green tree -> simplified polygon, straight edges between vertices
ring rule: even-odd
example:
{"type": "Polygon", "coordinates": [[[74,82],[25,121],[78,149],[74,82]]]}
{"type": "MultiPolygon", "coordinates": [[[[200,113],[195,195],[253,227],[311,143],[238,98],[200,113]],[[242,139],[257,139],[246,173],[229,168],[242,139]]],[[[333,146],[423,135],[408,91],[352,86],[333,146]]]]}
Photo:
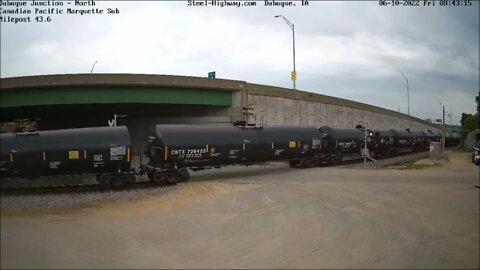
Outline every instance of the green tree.
{"type": "Polygon", "coordinates": [[[477,97],[476,95],[477,109],[477,114],[480,114],[480,91],[479,90],[479,94],[477,97]]]}
{"type": "Polygon", "coordinates": [[[467,133],[473,130],[478,129],[480,128],[480,114],[476,113],[475,115],[464,113],[462,113],[462,116],[460,121],[462,129],[462,133],[463,137],[466,137],[467,133]]]}
{"type": "Polygon", "coordinates": [[[477,97],[476,95],[477,108],[477,128],[480,127],[480,117],[478,117],[480,115],[480,92],[479,90],[479,94],[477,97]]]}
{"type": "Polygon", "coordinates": [[[472,116],[471,114],[463,113],[462,113],[460,122],[463,129],[464,125],[465,127],[465,122],[467,118],[472,116]]]}

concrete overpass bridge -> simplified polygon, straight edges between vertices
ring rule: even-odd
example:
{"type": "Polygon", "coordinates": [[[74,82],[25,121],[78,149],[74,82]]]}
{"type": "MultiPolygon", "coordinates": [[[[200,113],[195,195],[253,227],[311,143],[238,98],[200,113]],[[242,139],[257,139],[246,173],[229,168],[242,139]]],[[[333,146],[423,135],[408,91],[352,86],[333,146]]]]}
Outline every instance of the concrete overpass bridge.
{"type": "Polygon", "coordinates": [[[390,110],[362,103],[309,92],[256,84],[241,81],[182,76],[131,74],[66,74],[5,78],[0,80],[0,113],[2,122],[21,118],[40,119],[39,128],[43,130],[92,126],[106,126],[108,121],[116,114],[128,116],[117,120],[118,125],[127,125],[130,129],[134,147],[143,150],[146,136],[150,135],[151,127],[157,123],[176,123],[229,125],[236,121],[245,120],[244,108],[248,108],[253,122],[255,118],[257,124],[272,125],[305,125],[341,127],[354,127],[359,124],[365,125],[369,128],[384,129],[439,130],[436,126],[423,120],[390,110]]]}

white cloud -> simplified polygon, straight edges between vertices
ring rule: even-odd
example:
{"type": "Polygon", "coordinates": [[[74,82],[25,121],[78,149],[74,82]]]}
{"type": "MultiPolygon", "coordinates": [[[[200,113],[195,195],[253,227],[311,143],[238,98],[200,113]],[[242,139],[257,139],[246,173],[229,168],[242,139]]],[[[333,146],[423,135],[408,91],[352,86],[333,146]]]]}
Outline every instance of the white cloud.
{"type": "Polygon", "coordinates": [[[478,2],[472,7],[446,8],[442,7],[396,8],[378,6],[378,1],[362,2],[312,2],[309,7],[282,8],[264,7],[260,1],[255,8],[202,8],[188,7],[185,1],[97,2],[97,7],[119,7],[121,15],[83,16],[57,16],[51,24],[1,24],[1,77],[59,73],[88,73],[94,61],[98,61],[94,72],[103,73],[143,73],[206,76],[207,72],[215,70],[218,77],[286,87],[291,87],[290,74],[292,67],[292,46],[291,31],[283,20],[273,18],[278,14],[284,15],[295,24],[298,80],[297,88],[350,99],[396,110],[406,111],[405,82],[399,73],[400,69],[408,76],[411,83],[411,111],[421,118],[432,117],[438,112],[438,104],[430,102],[433,95],[440,96],[458,116],[462,112],[475,112],[474,98],[478,90],[479,79],[478,2]]]}

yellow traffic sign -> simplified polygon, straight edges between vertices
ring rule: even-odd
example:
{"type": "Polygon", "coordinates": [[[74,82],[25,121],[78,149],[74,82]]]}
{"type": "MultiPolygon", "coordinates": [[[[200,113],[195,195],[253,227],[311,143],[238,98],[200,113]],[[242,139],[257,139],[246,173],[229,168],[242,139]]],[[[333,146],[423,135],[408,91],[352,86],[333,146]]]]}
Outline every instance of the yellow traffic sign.
{"type": "Polygon", "coordinates": [[[291,79],[292,81],[296,81],[297,76],[296,71],[292,71],[291,74],[291,79]]]}

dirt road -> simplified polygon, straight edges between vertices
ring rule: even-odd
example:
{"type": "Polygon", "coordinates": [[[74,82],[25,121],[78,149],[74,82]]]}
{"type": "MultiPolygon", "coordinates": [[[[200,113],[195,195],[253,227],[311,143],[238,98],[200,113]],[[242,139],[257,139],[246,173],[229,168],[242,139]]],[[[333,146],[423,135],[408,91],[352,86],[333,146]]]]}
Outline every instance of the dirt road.
{"type": "Polygon", "coordinates": [[[27,211],[2,211],[1,228],[1,268],[479,268],[479,188],[479,168],[470,163],[468,154],[451,153],[449,161],[440,166],[420,170],[337,168],[292,169],[282,164],[244,168],[238,167],[194,174],[191,182],[178,185],[163,195],[134,201],[112,202],[65,209],[32,213],[27,211]]]}

